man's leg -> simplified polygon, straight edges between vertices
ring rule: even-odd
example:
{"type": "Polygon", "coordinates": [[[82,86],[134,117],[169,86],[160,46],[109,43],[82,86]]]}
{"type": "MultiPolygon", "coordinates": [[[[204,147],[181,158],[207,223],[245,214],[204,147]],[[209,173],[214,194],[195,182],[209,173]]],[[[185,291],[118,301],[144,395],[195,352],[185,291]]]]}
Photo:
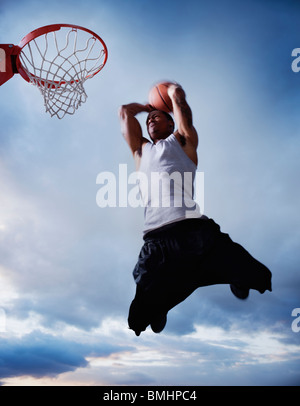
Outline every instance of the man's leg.
{"type": "Polygon", "coordinates": [[[229,235],[220,232],[216,238],[214,244],[200,261],[198,267],[197,277],[199,286],[215,284],[228,284],[233,285],[231,289],[236,296],[242,299],[247,297],[250,289],[254,289],[264,294],[265,290],[271,290],[271,273],[268,268],[257,260],[239,244],[232,241],[229,235]]]}
{"type": "Polygon", "coordinates": [[[145,331],[150,324],[152,329],[155,333],[161,332],[165,327],[167,320],[167,314],[168,310],[166,303],[168,296],[168,291],[165,289],[163,284],[155,286],[151,290],[146,290],[137,283],[135,297],[130,306],[128,318],[128,324],[130,329],[134,330],[136,335],[139,336],[142,331],[145,331]]]}

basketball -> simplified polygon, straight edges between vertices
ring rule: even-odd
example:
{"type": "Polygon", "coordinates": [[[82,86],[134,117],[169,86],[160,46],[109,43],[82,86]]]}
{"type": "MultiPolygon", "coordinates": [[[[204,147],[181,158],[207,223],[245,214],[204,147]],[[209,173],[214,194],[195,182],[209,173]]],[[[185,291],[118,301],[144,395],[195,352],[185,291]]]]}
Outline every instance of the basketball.
{"type": "Polygon", "coordinates": [[[169,113],[170,112],[172,111],[172,102],[168,94],[168,85],[172,83],[169,82],[161,82],[152,87],[149,93],[149,98],[148,96],[149,104],[157,110],[161,110],[169,113]]]}

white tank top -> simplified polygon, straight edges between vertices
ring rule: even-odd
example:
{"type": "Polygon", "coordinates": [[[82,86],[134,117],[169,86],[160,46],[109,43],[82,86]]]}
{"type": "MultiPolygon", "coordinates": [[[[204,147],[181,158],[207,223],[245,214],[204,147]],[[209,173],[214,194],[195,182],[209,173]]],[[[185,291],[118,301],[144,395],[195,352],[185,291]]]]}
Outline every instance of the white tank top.
{"type": "Polygon", "coordinates": [[[156,144],[148,143],[144,145],[138,173],[139,185],[141,197],[145,208],[144,219],[144,234],[152,230],[173,222],[179,221],[189,218],[197,218],[201,216],[199,207],[193,199],[195,174],[197,166],[185,153],[176,138],[174,134],[172,134],[164,140],[160,140],[156,144]]]}

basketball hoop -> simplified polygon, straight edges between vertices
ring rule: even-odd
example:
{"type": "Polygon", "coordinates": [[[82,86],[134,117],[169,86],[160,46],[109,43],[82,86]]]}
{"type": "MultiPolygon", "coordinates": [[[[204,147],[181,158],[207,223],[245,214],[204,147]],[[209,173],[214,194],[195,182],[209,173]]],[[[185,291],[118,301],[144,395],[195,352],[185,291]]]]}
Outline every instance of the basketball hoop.
{"type": "Polygon", "coordinates": [[[7,70],[0,70],[0,85],[12,77],[14,73],[19,73],[25,80],[38,87],[43,97],[46,110],[52,116],[56,116],[60,119],[67,114],[74,114],[80,105],[86,101],[87,95],[83,86],[86,80],[96,75],[104,66],[107,60],[107,48],[103,40],[94,32],[79,26],[67,24],[56,24],[39,28],[25,36],[18,46],[8,45],[0,45],[0,50],[4,51],[11,59],[11,67],[6,63],[7,70]]]}

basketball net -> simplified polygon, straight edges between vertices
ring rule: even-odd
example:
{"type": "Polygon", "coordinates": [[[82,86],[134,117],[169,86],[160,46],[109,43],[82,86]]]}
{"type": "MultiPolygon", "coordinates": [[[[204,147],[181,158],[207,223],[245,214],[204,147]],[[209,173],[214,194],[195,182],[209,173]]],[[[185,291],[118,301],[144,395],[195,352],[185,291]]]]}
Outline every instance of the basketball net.
{"type": "Polygon", "coordinates": [[[56,116],[60,119],[67,114],[74,114],[80,105],[86,101],[87,95],[83,85],[87,79],[92,77],[104,66],[105,51],[99,41],[92,35],[86,32],[80,31],[80,36],[77,28],[68,28],[63,30],[48,33],[29,42],[22,50],[20,54],[20,60],[29,78],[30,83],[38,87],[44,99],[44,103],[46,110],[52,116],[56,116]],[[61,32],[67,30],[67,33],[61,39],[61,32]]]}

